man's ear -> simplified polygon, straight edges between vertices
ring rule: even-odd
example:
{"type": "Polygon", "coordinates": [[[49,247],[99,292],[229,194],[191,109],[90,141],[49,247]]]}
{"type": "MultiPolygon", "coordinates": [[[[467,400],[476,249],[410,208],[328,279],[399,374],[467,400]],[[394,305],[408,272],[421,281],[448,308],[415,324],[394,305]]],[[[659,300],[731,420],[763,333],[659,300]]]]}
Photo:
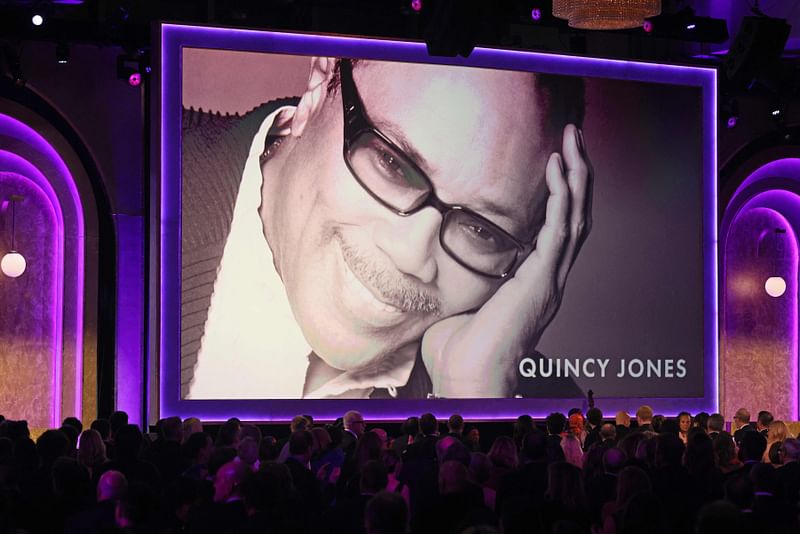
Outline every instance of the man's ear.
{"type": "Polygon", "coordinates": [[[336,63],[335,58],[325,57],[313,57],[311,60],[311,67],[308,84],[306,90],[302,96],[292,119],[291,134],[296,137],[301,136],[308,122],[313,115],[319,111],[325,99],[328,83],[333,76],[336,63]]]}

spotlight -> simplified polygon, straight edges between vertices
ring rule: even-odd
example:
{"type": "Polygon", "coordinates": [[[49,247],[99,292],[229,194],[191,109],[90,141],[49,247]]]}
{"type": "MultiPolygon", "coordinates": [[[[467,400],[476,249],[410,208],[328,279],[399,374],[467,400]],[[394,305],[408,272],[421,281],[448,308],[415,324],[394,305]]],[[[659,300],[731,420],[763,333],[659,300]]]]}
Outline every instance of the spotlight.
{"type": "Polygon", "coordinates": [[[772,116],[778,117],[781,113],[781,110],[777,108],[771,111],[772,116]]]}
{"type": "Polygon", "coordinates": [[[411,3],[411,8],[416,12],[418,12],[422,10],[423,4],[422,0],[412,0],[411,3]]]}
{"type": "Polygon", "coordinates": [[[533,8],[531,12],[531,16],[532,20],[537,21],[541,20],[542,14],[542,10],[539,8],[533,8]]]}
{"type": "Polygon", "coordinates": [[[34,14],[31,19],[31,23],[35,26],[40,26],[43,24],[44,20],[43,16],[39,14],[34,14]]]}
{"type": "Polygon", "coordinates": [[[141,85],[142,79],[141,74],[137,72],[133,72],[135,73],[130,74],[128,78],[128,84],[132,87],[137,87],[141,85]]]}
{"type": "Polygon", "coordinates": [[[735,127],[738,123],[738,119],[739,120],[737,116],[730,116],[727,120],[727,128],[731,129],[735,127]]]}
{"type": "Polygon", "coordinates": [[[652,32],[654,27],[653,22],[649,20],[645,20],[643,24],[643,29],[646,33],[650,33],[652,32]]]}
{"type": "Polygon", "coordinates": [[[70,49],[68,44],[64,43],[59,43],[56,47],[56,59],[59,64],[67,64],[69,60],[70,56],[70,49]]]}
{"type": "Polygon", "coordinates": [[[697,24],[691,23],[686,26],[687,31],[688,30],[694,30],[697,26],[695,25],[697,24]]]}

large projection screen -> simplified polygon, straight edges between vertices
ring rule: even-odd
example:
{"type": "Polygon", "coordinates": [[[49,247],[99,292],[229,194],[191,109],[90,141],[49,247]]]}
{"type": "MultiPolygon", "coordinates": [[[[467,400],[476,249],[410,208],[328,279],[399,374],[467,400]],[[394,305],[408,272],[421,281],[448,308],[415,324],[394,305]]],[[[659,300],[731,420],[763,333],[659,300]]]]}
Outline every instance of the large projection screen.
{"type": "Polygon", "coordinates": [[[589,389],[606,413],[650,403],[659,413],[717,410],[716,199],[716,73],[713,69],[477,48],[468,59],[429,57],[421,43],[162,24],[159,94],[161,160],[159,229],[160,251],[158,358],[159,414],[220,420],[233,416],[256,421],[285,420],[300,412],[330,420],[355,407],[372,419],[392,420],[427,411],[442,415],[458,412],[471,419],[504,419],[527,413],[536,416],[582,404],[589,389]]]}

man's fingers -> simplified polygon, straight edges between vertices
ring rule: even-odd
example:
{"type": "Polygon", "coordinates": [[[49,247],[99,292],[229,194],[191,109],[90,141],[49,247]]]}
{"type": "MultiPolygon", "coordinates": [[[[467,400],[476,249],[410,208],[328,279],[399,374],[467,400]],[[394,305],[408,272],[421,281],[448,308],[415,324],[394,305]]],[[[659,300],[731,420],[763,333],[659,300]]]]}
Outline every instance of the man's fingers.
{"type": "Polygon", "coordinates": [[[566,181],[570,190],[571,207],[569,218],[569,230],[570,236],[563,262],[560,266],[559,273],[560,282],[564,282],[582,244],[590,230],[591,222],[592,177],[590,164],[586,156],[582,133],[578,128],[571,124],[564,128],[563,141],[563,152],[566,165],[566,181]]]}
{"type": "Polygon", "coordinates": [[[539,234],[534,253],[549,271],[555,273],[558,267],[565,245],[569,239],[568,216],[570,209],[570,190],[564,175],[564,165],[561,155],[553,152],[550,157],[546,169],[546,182],[550,193],[547,201],[545,222],[539,234]]]}

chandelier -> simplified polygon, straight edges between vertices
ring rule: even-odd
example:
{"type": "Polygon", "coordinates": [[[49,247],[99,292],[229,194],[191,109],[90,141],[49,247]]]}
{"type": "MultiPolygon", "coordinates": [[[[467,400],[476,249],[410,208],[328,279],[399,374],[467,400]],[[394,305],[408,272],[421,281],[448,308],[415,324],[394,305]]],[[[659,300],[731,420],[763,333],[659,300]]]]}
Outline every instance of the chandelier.
{"type": "Polygon", "coordinates": [[[577,29],[606,30],[628,29],[642,26],[646,18],[657,16],[661,11],[661,0],[553,0],[553,16],[568,20],[569,26],[577,29]]]}

